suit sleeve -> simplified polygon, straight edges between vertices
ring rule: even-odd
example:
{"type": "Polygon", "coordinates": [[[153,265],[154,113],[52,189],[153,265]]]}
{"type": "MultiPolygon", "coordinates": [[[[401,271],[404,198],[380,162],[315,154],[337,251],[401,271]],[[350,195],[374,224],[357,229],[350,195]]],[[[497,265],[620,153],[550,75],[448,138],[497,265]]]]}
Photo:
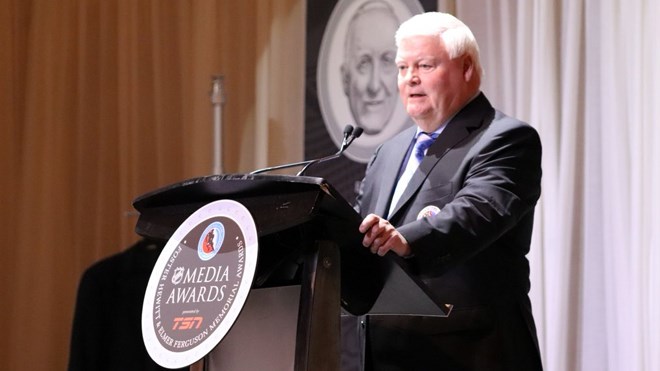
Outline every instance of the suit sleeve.
{"type": "Polygon", "coordinates": [[[377,158],[382,146],[383,145],[379,145],[376,149],[369,162],[365,171],[365,176],[361,182],[359,190],[355,201],[354,208],[356,212],[364,217],[365,215],[362,214],[364,210],[363,205],[367,204],[367,199],[373,197],[372,192],[365,191],[366,185],[365,180],[372,170],[372,166],[377,158]]]}
{"type": "Polygon", "coordinates": [[[541,165],[541,144],[537,132],[530,126],[516,122],[504,122],[497,129],[487,130],[471,150],[465,160],[467,163],[465,175],[454,185],[459,188],[452,200],[443,206],[440,212],[432,217],[414,221],[401,226],[398,229],[409,243],[416,258],[435,264],[456,265],[468,259],[497,241],[501,236],[515,228],[519,221],[533,210],[540,195],[541,165]]]}

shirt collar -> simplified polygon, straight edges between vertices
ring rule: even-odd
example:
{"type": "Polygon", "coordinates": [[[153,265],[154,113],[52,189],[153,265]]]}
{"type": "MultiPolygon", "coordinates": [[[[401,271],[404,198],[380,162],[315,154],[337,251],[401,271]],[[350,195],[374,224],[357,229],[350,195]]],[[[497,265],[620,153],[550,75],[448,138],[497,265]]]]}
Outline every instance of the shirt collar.
{"type": "MultiPolygon", "coordinates": [[[[435,137],[439,136],[445,128],[450,121],[464,108],[475,99],[478,97],[481,92],[480,90],[470,99],[458,110],[451,116],[441,124],[439,128],[437,129],[432,133],[426,133],[428,134],[435,137]]],[[[415,134],[414,139],[417,139],[422,131],[418,126],[415,134]]]]}

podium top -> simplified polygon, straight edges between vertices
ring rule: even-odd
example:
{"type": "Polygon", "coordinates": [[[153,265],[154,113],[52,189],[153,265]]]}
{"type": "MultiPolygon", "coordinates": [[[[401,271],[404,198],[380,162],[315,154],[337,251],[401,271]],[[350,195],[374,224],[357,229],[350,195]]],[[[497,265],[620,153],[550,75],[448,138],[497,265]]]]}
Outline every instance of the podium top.
{"type": "MultiPolygon", "coordinates": [[[[224,174],[188,179],[147,193],[136,198],[132,204],[140,214],[135,231],[143,236],[159,240],[168,240],[176,230],[194,211],[211,202],[222,199],[231,199],[244,205],[250,212],[254,220],[260,239],[302,226],[313,238],[332,240],[341,249],[342,305],[353,314],[364,314],[373,307],[378,312],[387,313],[386,308],[399,312],[448,315],[449,309],[430,293],[424,284],[407,270],[401,258],[391,253],[383,260],[360,245],[363,237],[357,228],[363,219],[325,179],[316,177],[262,174],[224,174]],[[391,303],[404,302],[402,307],[391,303]],[[420,298],[429,303],[423,305],[420,298]]],[[[287,252],[281,251],[271,251],[272,255],[261,260],[266,261],[287,252]]]]}
{"type": "Polygon", "coordinates": [[[225,198],[233,199],[245,205],[254,217],[259,237],[284,230],[311,220],[316,216],[322,214],[339,218],[357,226],[360,221],[360,217],[335,189],[322,178],[304,176],[249,174],[228,174],[226,175],[214,175],[190,179],[155,190],[140,196],[134,200],[133,205],[140,214],[136,227],[136,232],[141,235],[160,240],[167,240],[181,223],[198,208],[212,201],[225,198]]]}

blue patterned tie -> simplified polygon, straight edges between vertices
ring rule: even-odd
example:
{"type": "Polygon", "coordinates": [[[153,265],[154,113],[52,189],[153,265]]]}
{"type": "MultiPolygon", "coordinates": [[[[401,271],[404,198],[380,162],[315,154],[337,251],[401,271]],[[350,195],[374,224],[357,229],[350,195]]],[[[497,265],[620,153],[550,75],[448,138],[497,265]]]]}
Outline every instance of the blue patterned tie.
{"type": "Polygon", "coordinates": [[[418,137],[415,145],[414,152],[415,157],[420,164],[425,154],[426,150],[433,144],[438,135],[436,133],[428,134],[424,132],[421,132],[418,137]]]}
{"type": "Polygon", "coordinates": [[[426,151],[433,143],[438,136],[438,133],[434,133],[428,134],[424,132],[420,132],[417,137],[412,153],[402,173],[397,182],[390,205],[388,215],[391,215],[396,205],[397,204],[413,174],[419,166],[424,156],[426,151]]]}

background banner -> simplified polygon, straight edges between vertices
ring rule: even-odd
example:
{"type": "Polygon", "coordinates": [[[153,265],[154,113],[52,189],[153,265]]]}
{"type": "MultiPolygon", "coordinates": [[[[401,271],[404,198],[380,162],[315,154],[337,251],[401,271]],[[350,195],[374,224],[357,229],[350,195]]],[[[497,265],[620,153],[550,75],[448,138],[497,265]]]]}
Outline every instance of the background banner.
{"type": "Polygon", "coordinates": [[[394,61],[396,50],[393,36],[399,24],[413,15],[425,11],[436,10],[437,5],[435,0],[341,0],[337,1],[309,1],[307,8],[306,73],[305,94],[305,159],[319,158],[337,151],[341,142],[344,127],[348,124],[362,127],[364,132],[339,159],[321,163],[310,168],[306,175],[320,176],[328,180],[350,203],[354,201],[358,186],[370,158],[378,145],[412,124],[399,100],[397,88],[397,71],[394,61]]]}

